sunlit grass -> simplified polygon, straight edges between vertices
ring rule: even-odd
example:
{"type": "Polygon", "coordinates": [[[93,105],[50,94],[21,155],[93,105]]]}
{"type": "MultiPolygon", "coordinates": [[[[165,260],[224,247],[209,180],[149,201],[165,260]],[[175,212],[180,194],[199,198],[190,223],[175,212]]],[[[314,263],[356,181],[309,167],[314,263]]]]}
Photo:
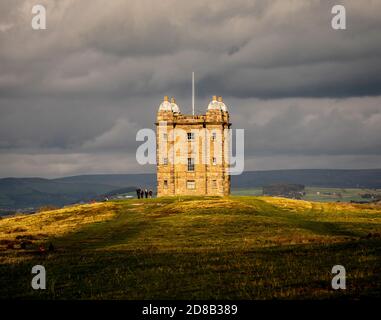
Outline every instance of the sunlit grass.
{"type": "Polygon", "coordinates": [[[0,220],[0,239],[12,239],[20,236],[27,238],[29,237],[38,239],[56,237],[61,236],[69,232],[73,232],[86,225],[111,219],[115,213],[114,209],[115,205],[110,203],[97,203],[93,204],[60,209],[59,210],[47,211],[30,215],[18,215],[0,220]]]}

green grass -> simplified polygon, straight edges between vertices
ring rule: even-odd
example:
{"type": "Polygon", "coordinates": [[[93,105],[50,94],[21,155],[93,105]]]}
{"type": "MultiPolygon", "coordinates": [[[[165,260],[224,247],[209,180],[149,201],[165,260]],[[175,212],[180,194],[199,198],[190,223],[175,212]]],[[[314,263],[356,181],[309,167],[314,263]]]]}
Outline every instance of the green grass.
{"type": "MultiPolygon", "coordinates": [[[[381,189],[372,189],[350,188],[336,188],[310,187],[306,187],[305,190],[306,194],[303,198],[303,200],[321,202],[339,202],[362,201],[369,201],[369,199],[365,199],[360,196],[365,193],[376,194],[381,195],[381,189]]],[[[244,195],[258,196],[262,195],[262,187],[256,188],[238,188],[232,189],[232,195],[244,195]]]]}
{"type": "Polygon", "coordinates": [[[18,216],[0,220],[0,298],[54,299],[297,299],[307,299],[381,297],[380,255],[381,251],[381,207],[376,205],[362,205],[297,201],[280,198],[231,196],[227,198],[207,197],[190,197],[135,200],[127,200],[74,207],[28,216],[18,216]],[[43,264],[47,271],[47,291],[34,291],[30,286],[32,265],[43,264]],[[343,264],[347,271],[347,289],[340,291],[331,290],[331,269],[334,264],[343,264]],[[51,242],[55,245],[56,251],[42,256],[36,253],[37,245],[51,242]],[[32,243],[26,250],[18,249],[20,236],[32,239],[32,243]],[[7,249],[5,245],[11,241],[15,243],[15,249],[7,249]]]}
{"type": "Polygon", "coordinates": [[[232,188],[231,192],[233,196],[234,195],[239,195],[248,196],[246,195],[255,196],[260,196],[263,194],[262,189],[262,187],[258,187],[256,188],[232,188]]]}

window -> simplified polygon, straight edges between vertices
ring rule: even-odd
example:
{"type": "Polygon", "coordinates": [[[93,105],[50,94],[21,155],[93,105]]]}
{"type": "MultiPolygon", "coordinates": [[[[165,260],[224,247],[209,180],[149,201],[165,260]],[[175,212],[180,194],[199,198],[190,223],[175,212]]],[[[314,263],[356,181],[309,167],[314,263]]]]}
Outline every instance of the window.
{"type": "Polygon", "coordinates": [[[216,165],[217,163],[216,157],[213,157],[212,160],[213,165],[216,165]]]}
{"type": "Polygon", "coordinates": [[[163,158],[163,163],[164,165],[168,165],[168,158],[164,157],[166,158],[163,158]]]}
{"type": "Polygon", "coordinates": [[[187,189],[195,189],[195,181],[193,180],[188,180],[187,183],[187,189]]]}
{"type": "Polygon", "coordinates": [[[216,189],[217,187],[217,180],[212,180],[212,188],[216,189]]]}
{"type": "Polygon", "coordinates": [[[163,133],[163,139],[165,142],[168,138],[168,137],[167,133],[163,133]]]}
{"type": "Polygon", "coordinates": [[[167,188],[168,186],[168,181],[166,180],[164,180],[164,188],[167,188]]]}
{"type": "Polygon", "coordinates": [[[213,141],[215,141],[217,137],[217,133],[215,132],[213,132],[212,135],[212,137],[211,137],[213,141]]]}
{"type": "Polygon", "coordinates": [[[188,171],[194,171],[195,168],[193,167],[195,167],[194,162],[194,158],[188,158],[188,171]]]}
{"type": "Polygon", "coordinates": [[[194,133],[193,132],[189,132],[188,131],[187,136],[188,141],[193,141],[194,139],[194,133]]]}

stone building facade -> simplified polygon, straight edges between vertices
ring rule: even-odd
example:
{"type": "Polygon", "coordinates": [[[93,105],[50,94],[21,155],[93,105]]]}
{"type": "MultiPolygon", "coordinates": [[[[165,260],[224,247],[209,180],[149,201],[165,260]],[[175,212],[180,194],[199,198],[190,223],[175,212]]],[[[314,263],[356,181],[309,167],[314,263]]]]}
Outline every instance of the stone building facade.
{"type": "Polygon", "coordinates": [[[206,114],[200,115],[183,115],[174,98],[170,99],[166,96],[160,105],[157,115],[156,127],[157,131],[156,139],[157,149],[157,197],[164,196],[187,195],[208,195],[225,196],[230,194],[229,155],[230,136],[229,131],[231,125],[227,108],[221,97],[214,96],[208,106],[206,114]]]}

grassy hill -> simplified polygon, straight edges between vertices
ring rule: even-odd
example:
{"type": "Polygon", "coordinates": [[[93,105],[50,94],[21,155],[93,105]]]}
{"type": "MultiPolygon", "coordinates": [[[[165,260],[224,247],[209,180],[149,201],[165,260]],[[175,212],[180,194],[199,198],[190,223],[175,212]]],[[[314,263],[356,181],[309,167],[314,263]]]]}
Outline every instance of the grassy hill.
{"type": "Polygon", "coordinates": [[[77,299],[269,299],[344,298],[381,297],[381,258],[381,205],[369,205],[309,202],[267,197],[247,197],[234,196],[225,198],[207,197],[191,197],[117,201],[78,206],[26,216],[7,217],[0,220],[0,298],[77,299]],[[47,291],[35,291],[30,287],[31,267],[37,264],[43,264],[47,271],[47,291]],[[347,290],[335,291],[331,288],[332,266],[338,264],[345,266],[347,273],[347,290]],[[54,243],[55,251],[40,255],[37,250],[39,244],[54,243]],[[30,241],[25,250],[19,247],[22,241],[30,241]]]}

